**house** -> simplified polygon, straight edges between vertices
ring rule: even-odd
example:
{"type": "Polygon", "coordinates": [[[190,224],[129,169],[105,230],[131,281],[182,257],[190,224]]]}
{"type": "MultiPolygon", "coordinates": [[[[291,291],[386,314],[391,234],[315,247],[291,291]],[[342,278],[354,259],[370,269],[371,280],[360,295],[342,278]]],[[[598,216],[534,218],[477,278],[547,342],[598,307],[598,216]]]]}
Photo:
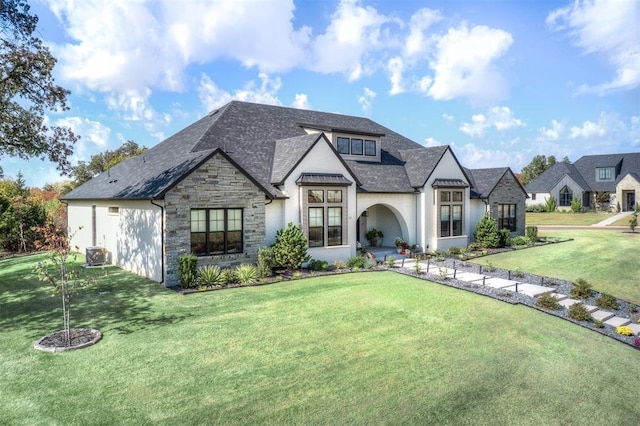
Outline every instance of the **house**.
{"type": "Polygon", "coordinates": [[[357,254],[358,241],[366,245],[365,233],[373,227],[384,232],[384,246],[392,246],[394,238],[399,236],[424,250],[432,250],[466,246],[472,241],[476,223],[488,211],[515,235],[524,234],[525,192],[508,168],[473,170],[462,168],[450,146],[424,147],[367,118],[274,106],[232,101],[165,140],[138,157],[127,159],[66,195],[69,228],[73,241],[82,251],[96,246],[106,249],[111,262],[127,270],[171,286],[178,284],[177,269],[178,257],[191,252],[199,256],[199,265],[212,264],[228,267],[244,262],[256,262],[258,248],[274,243],[276,232],[291,222],[299,224],[307,237],[311,256],[320,260],[345,260],[357,254]]]}
{"type": "Polygon", "coordinates": [[[570,209],[572,199],[576,196],[585,208],[596,208],[596,194],[603,193],[608,201],[608,208],[619,208],[624,211],[633,210],[635,204],[640,201],[640,153],[621,154],[589,155],[581,157],[574,163],[557,163],[525,186],[528,196],[527,205],[544,204],[549,197],[553,196],[557,203],[559,209],[570,209]]]}

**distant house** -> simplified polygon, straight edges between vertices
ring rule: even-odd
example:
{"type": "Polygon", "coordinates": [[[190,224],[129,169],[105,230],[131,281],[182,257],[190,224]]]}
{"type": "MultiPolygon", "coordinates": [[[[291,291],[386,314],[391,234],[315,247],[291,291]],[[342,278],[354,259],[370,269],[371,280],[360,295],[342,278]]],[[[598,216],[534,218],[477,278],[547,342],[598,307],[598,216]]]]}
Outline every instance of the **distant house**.
{"type": "Polygon", "coordinates": [[[528,196],[527,205],[542,204],[551,196],[555,197],[559,209],[570,209],[571,201],[575,196],[580,200],[585,208],[592,208],[596,207],[595,197],[597,192],[609,194],[609,208],[615,208],[618,204],[623,211],[632,210],[635,204],[640,201],[640,153],[590,155],[582,157],[574,163],[557,163],[525,186],[528,196]]]}
{"type": "Polygon", "coordinates": [[[69,230],[76,231],[73,243],[83,249],[97,246],[105,248],[113,264],[169,286],[178,284],[177,263],[179,256],[190,252],[199,255],[199,264],[218,264],[224,267],[255,261],[259,248],[273,243],[277,231],[292,222],[300,225],[308,239],[309,251],[313,258],[330,261],[347,259],[357,253],[358,242],[366,246],[366,232],[374,227],[384,233],[383,245],[392,247],[395,236],[426,250],[466,246],[473,238],[476,223],[488,211],[501,227],[510,229],[515,236],[524,234],[525,192],[509,168],[469,170],[462,167],[449,146],[424,147],[366,118],[234,101],[216,110],[137,157],[126,160],[67,194],[69,230]]]}

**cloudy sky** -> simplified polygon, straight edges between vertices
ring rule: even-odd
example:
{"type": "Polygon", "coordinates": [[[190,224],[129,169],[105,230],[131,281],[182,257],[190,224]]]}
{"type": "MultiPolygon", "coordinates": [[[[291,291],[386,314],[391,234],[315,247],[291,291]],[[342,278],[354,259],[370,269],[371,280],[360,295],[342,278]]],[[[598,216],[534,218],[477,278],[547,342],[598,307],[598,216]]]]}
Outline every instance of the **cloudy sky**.
{"type": "MultiPolygon", "coordinates": [[[[588,154],[640,151],[640,4],[634,0],[546,1],[308,0],[31,0],[32,10],[40,17],[39,32],[59,61],[55,71],[57,82],[72,91],[69,112],[48,115],[48,121],[69,126],[82,137],[75,147],[74,162],[115,147],[130,139],[149,148],[231,99],[366,116],[426,146],[450,144],[463,166],[474,168],[508,165],[517,173],[538,153],[573,160],[588,154]]],[[[51,163],[35,160],[27,162],[5,157],[1,159],[5,174],[13,178],[20,169],[31,187],[62,180],[51,163]]]]}

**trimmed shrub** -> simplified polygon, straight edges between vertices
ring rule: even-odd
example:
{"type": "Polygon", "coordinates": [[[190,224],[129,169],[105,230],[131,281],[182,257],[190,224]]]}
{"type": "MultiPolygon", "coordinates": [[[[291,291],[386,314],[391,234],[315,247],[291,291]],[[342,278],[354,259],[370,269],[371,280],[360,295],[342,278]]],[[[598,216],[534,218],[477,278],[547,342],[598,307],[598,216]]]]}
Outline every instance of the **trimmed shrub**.
{"type": "Polygon", "coordinates": [[[596,306],[597,306],[602,309],[618,310],[618,303],[616,298],[608,294],[602,294],[596,301],[596,306]]]}
{"type": "Polygon", "coordinates": [[[525,229],[525,237],[532,242],[533,242],[537,241],[538,235],[538,227],[536,226],[527,226],[525,229]]]}
{"type": "Polygon", "coordinates": [[[364,257],[360,256],[356,256],[349,258],[347,261],[346,266],[353,269],[364,269],[366,263],[366,259],[364,257]]]}
{"type": "Polygon", "coordinates": [[[491,248],[495,248],[499,246],[500,242],[500,236],[498,233],[496,220],[486,213],[485,216],[478,222],[476,226],[476,230],[474,234],[475,241],[482,247],[491,248]]]}
{"type": "Polygon", "coordinates": [[[569,307],[567,315],[572,319],[578,321],[583,321],[592,322],[593,318],[586,308],[582,303],[575,303],[569,307]]]}
{"type": "Polygon", "coordinates": [[[529,239],[523,236],[515,236],[517,237],[510,238],[509,241],[509,245],[514,246],[522,246],[527,245],[530,241],[529,239]]]}
{"type": "Polygon", "coordinates": [[[223,276],[221,268],[217,265],[207,265],[198,269],[198,286],[209,287],[220,287],[225,285],[225,277],[223,276]]]}
{"type": "Polygon", "coordinates": [[[299,225],[294,225],[290,221],[286,228],[277,231],[274,245],[272,249],[275,266],[282,267],[288,269],[296,269],[300,268],[302,264],[309,261],[311,256],[307,254],[307,240],[299,225]]]}
{"type": "Polygon", "coordinates": [[[193,254],[189,254],[187,255],[183,255],[178,258],[178,271],[180,286],[183,288],[192,288],[197,287],[198,284],[197,279],[198,275],[197,266],[197,256],[193,254]]]}
{"type": "Polygon", "coordinates": [[[223,270],[222,271],[222,276],[224,281],[224,285],[233,284],[237,282],[237,278],[235,272],[235,270],[231,269],[225,269],[223,270]]]}
{"type": "Polygon", "coordinates": [[[604,328],[604,322],[601,320],[594,320],[594,326],[597,328],[604,328]]]}
{"type": "Polygon", "coordinates": [[[536,301],[536,306],[550,310],[559,310],[561,307],[557,298],[548,293],[545,293],[538,297],[536,301]]]}
{"type": "Polygon", "coordinates": [[[245,285],[252,284],[258,282],[260,277],[258,272],[258,268],[252,264],[242,264],[237,266],[235,270],[235,275],[238,281],[241,285],[245,285]]]}
{"type": "Polygon", "coordinates": [[[257,265],[259,276],[262,278],[270,277],[273,273],[274,262],[273,253],[273,249],[270,247],[263,247],[258,250],[258,256],[257,265]]]}
{"type": "Polygon", "coordinates": [[[387,256],[386,260],[385,261],[386,266],[387,266],[390,268],[394,267],[395,263],[395,257],[391,255],[392,256],[387,256]]]}
{"type": "Polygon", "coordinates": [[[583,209],[583,205],[581,201],[578,197],[574,195],[572,198],[570,207],[572,212],[576,213],[580,213],[583,209]]]}
{"type": "Polygon", "coordinates": [[[309,263],[307,268],[313,271],[326,271],[329,269],[329,265],[327,261],[321,260],[312,259],[309,263]]]}
{"type": "Polygon", "coordinates": [[[576,299],[578,298],[585,299],[589,298],[592,294],[592,285],[582,278],[578,278],[575,283],[572,289],[570,294],[572,298],[576,299]]]}

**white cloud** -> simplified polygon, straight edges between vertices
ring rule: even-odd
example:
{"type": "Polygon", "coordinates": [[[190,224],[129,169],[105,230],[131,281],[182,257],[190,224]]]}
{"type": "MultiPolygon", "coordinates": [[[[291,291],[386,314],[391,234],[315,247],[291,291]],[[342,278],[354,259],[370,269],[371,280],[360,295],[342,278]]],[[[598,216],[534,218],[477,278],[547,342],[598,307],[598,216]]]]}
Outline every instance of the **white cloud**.
{"type": "Polygon", "coordinates": [[[442,145],[442,143],[432,137],[427,137],[426,139],[425,137],[424,145],[427,147],[431,147],[438,146],[442,145]]]}
{"type": "Polygon", "coordinates": [[[444,120],[450,122],[454,121],[454,116],[451,115],[446,113],[443,113],[442,116],[444,120]]]}
{"type": "Polygon", "coordinates": [[[483,104],[503,98],[506,90],[505,83],[501,74],[495,66],[494,61],[504,55],[513,42],[512,36],[505,31],[484,26],[476,26],[470,29],[464,26],[458,28],[450,28],[447,34],[438,38],[436,44],[436,51],[433,59],[430,63],[430,67],[434,72],[433,84],[429,87],[428,94],[436,100],[449,100],[457,98],[464,98],[475,104],[483,104]]]}
{"type": "Polygon", "coordinates": [[[501,107],[497,106],[489,109],[487,115],[481,114],[476,114],[472,116],[471,123],[464,122],[459,129],[470,136],[482,136],[486,130],[492,127],[501,132],[514,128],[526,126],[522,121],[522,120],[515,118],[510,108],[503,106],[501,107]]]}
{"type": "MultiPolygon", "coordinates": [[[[232,100],[237,100],[264,104],[277,105],[282,105],[282,102],[277,98],[277,93],[280,89],[282,84],[280,78],[271,79],[266,73],[260,73],[258,76],[261,82],[258,86],[255,81],[250,81],[246,83],[242,89],[238,89],[233,94],[219,88],[213,80],[205,74],[202,74],[198,90],[199,97],[201,102],[207,111],[212,111],[222,106],[232,100]]],[[[299,96],[303,96],[306,101],[306,95],[296,95],[296,103],[299,96]]]]}
{"type": "Polygon", "coordinates": [[[508,166],[512,168],[515,173],[520,170],[519,164],[526,164],[524,161],[525,157],[523,152],[520,152],[513,149],[495,149],[470,143],[460,146],[456,145],[454,148],[460,162],[466,167],[471,168],[487,168],[508,166]]]}
{"type": "Polygon", "coordinates": [[[294,102],[292,103],[292,107],[300,109],[311,109],[312,107],[308,100],[308,98],[306,94],[297,94],[296,93],[294,102]]]}
{"type": "Polygon", "coordinates": [[[324,73],[343,73],[349,76],[350,82],[359,79],[363,73],[371,73],[372,69],[364,67],[368,52],[380,48],[384,45],[382,34],[382,26],[390,19],[378,13],[372,6],[361,7],[359,0],[341,0],[335,12],[331,17],[332,21],[324,34],[318,36],[311,44],[313,59],[309,64],[312,70],[324,73]]]}
{"type": "Polygon", "coordinates": [[[402,58],[398,56],[389,59],[387,68],[390,75],[391,87],[389,93],[392,95],[398,94],[404,92],[403,79],[402,75],[404,66],[402,58]]]}
{"type": "Polygon", "coordinates": [[[437,10],[422,8],[412,15],[409,25],[409,34],[406,39],[403,51],[405,56],[410,57],[420,55],[425,53],[429,45],[429,38],[425,36],[425,31],[430,28],[434,24],[442,20],[442,14],[437,10]]]}
{"type": "Polygon", "coordinates": [[[567,31],[572,37],[575,44],[589,54],[598,53],[603,55],[615,70],[615,75],[610,81],[592,86],[585,84],[579,87],[578,92],[593,93],[604,95],[613,90],[630,90],[638,87],[640,82],[640,34],[637,29],[640,16],[640,4],[635,0],[593,0],[589,1],[576,1],[566,7],[557,9],[549,14],[546,21],[552,30],[561,31],[567,31]]]}
{"type": "Polygon", "coordinates": [[[81,138],[75,143],[73,162],[81,160],[88,160],[91,155],[103,150],[107,147],[110,139],[111,129],[100,122],[81,117],[74,116],[57,119],[55,124],[56,126],[69,127],[77,135],[81,138]]]}
{"type": "Polygon", "coordinates": [[[603,137],[608,131],[600,124],[595,123],[590,121],[586,121],[580,126],[572,126],[569,133],[569,137],[572,139],[580,138],[587,139],[596,136],[603,137]]]}
{"type": "Polygon", "coordinates": [[[556,120],[552,120],[551,124],[551,128],[543,127],[539,129],[540,135],[539,139],[547,141],[555,141],[559,140],[564,130],[564,125],[556,120]]]}
{"type": "Polygon", "coordinates": [[[373,101],[377,95],[374,91],[366,87],[365,86],[364,93],[357,99],[362,108],[364,113],[367,115],[371,112],[372,106],[373,101]]]}

